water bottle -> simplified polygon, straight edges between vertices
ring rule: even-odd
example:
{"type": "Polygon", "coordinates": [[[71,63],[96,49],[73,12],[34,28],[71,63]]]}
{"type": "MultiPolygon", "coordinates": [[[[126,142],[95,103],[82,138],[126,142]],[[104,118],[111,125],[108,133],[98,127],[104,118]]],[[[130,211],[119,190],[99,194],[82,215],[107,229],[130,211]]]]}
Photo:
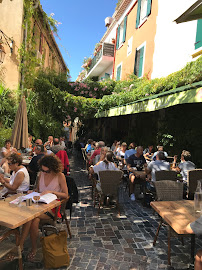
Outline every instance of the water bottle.
{"type": "Polygon", "coordinates": [[[199,179],[198,182],[196,190],[194,196],[194,206],[195,212],[201,212],[202,208],[201,210],[202,198],[202,193],[201,186],[201,182],[199,179]]]}

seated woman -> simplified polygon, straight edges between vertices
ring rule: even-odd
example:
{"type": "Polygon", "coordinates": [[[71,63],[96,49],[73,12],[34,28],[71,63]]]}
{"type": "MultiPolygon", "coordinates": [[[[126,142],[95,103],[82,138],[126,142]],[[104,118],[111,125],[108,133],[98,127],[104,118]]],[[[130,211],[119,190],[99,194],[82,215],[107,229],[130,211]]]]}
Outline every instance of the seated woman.
{"type": "MultiPolygon", "coordinates": [[[[98,179],[99,179],[99,175],[99,171],[112,170],[119,170],[113,162],[113,157],[114,155],[112,151],[108,151],[104,160],[100,162],[96,165],[90,167],[89,170],[89,171],[91,174],[96,173],[98,174],[98,179]]],[[[98,180],[98,183],[97,183],[96,187],[98,191],[101,191],[101,187],[100,180],[98,180]]]]}
{"type": "MultiPolygon", "coordinates": [[[[35,191],[39,192],[43,195],[48,193],[52,193],[56,195],[60,199],[68,199],[68,190],[65,177],[62,171],[63,166],[59,158],[52,154],[50,155],[46,155],[39,160],[40,173],[37,187],[35,191]]],[[[47,212],[32,220],[25,224],[24,224],[21,237],[20,242],[21,249],[23,249],[24,242],[29,232],[30,234],[32,248],[31,251],[28,255],[28,260],[33,261],[36,255],[37,249],[37,242],[39,223],[41,219],[50,219],[50,218],[54,219],[54,209],[47,212]]]]}
{"type": "Polygon", "coordinates": [[[2,161],[1,159],[0,167],[1,165],[4,171],[4,173],[10,173],[10,171],[7,160],[6,158],[12,153],[17,153],[17,149],[12,147],[10,139],[5,141],[5,145],[6,146],[2,147],[1,151],[1,155],[2,161]]]}
{"type": "Polygon", "coordinates": [[[2,196],[6,194],[8,192],[19,191],[23,192],[24,191],[28,191],[29,189],[30,180],[28,171],[27,170],[23,165],[22,167],[22,157],[16,153],[12,153],[11,155],[7,157],[8,165],[11,171],[13,171],[13,172],[10,179],[2,177],[4,176],[2,175],[0,175],[0,181],[3,185],[4,187],[1,191],[0,193],[2,196]]]}

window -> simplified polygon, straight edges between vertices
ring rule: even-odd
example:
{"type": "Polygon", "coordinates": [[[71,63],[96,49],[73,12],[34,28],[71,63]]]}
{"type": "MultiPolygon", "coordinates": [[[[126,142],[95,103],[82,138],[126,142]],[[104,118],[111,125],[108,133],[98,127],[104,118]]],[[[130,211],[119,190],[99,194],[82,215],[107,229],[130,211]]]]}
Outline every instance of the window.
{"type": "Polygon", "coordinates": [[[138,28],[145,20],[151,13],[151,0],[138,0],[137,16],[136,21],[136,28],[138,28]]]}
{"type": "Polygon", "coordinates": [[[199,49],[198,48],[202,47],[202,19],[201,19],[197,21],[197,27],[196,36],[195,49],[199,49]]]}
{"type": "Polygon", "coordinates": [[[128,41],[127,54],[128,57],[131,53],[132,51],[132,49],[133,35],[128,41]]]}
{"type": "Polygon", "coordinates": [[[127,16],[126,16],[123,21],[119,26],[117,32],[117,36],[116,49],[117,49],[125,42],[126,36],[127,19],[127,16]]]}
{"type": "Polygon", "coordinates": [[[144,57],[145,49],[145,45],[141,45],[140,47],[136,49],[135,62],[134,74],[138,77],[142,77],[143,76],[144,64],[144,57]]]}
{"type": "Polygon", "coordinates": [[[120,64],[117,68],[116,79],[117,81],[121,79],[121,73],[122,65],[120,64]]]}

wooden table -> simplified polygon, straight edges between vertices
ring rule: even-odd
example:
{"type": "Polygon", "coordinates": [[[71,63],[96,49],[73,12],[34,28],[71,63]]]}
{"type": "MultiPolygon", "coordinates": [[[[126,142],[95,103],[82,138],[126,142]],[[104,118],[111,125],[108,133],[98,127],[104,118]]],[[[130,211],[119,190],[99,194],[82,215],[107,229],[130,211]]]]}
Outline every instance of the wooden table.
{"type": "Polygon", "coordinates": [[[0,225],[7,227],[11,229],[14,229],[37,217],[46,212],[60,205],[61,201],[54,200],[56,201],[54,201],[49,204],[41,203],[37,206],[33,203],[32,206],[26,206],[26,202],[22,202],[22,206],[19,207],[18,205],[10,204],[9,202],[15,199],[18,195],[13,195],[13,196],[6,198],[5,201],[3,200],[0,201],[0,225]]]}
{"type": "MultiPolygon", "coordinates": [[[[188,234],[186,231],[186,227],[189,223],[193,222],[200,217],[200,213],[195,214],[194,207],[194,201],[188,200],[183,200],[179,201],[159,201],[151,202],[151,205],[154,210],[166,221],[169,226],[168,227],[168,264],[171,265],[170,256],[170,241],[171,227],[177,234],[181,235],[188,234]]],[[[195,238],[195,234],[191,234],[191,255],[192,263],[194,262],[194,258],[195,238]]]]}

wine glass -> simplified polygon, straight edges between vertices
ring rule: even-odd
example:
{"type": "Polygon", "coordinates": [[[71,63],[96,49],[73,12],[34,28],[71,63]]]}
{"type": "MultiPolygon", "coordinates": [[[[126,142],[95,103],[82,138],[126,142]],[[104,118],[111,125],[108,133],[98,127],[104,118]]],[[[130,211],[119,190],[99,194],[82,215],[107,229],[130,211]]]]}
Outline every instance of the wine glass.
{"type": "Polygon", "coordinates": [[[36,206],[38,207],[38,201],[40,200],[40,196],[36,195],[38,196],[34,196],[33,198],[36,202],[36,206]]]}

